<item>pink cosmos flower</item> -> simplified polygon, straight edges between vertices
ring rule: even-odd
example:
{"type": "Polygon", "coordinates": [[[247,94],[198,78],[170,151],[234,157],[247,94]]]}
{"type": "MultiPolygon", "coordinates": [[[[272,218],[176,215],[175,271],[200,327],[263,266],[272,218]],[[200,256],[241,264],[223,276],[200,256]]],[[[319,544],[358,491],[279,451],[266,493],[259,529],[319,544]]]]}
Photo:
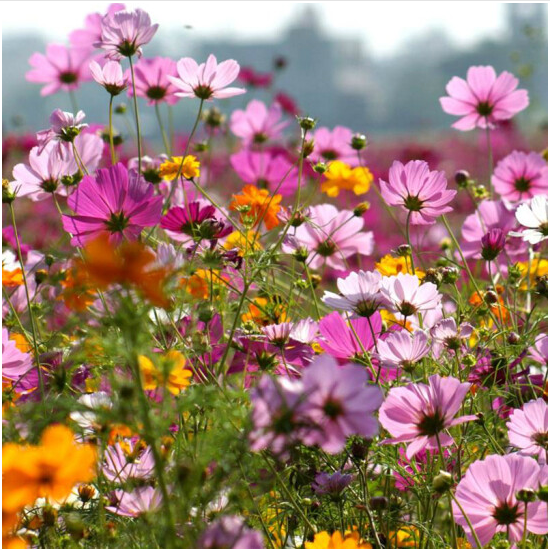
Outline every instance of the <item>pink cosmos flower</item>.
{"type": "Polygon", "coordinates": [[[430,225],[435,223],[435,219],[440,215],[453,211],[452,207],[448,206],[456,194],[456,191],[447,189],[447,180],[443,171],[430,171],[428,164],[423,161],[411,161],[404,165],[398,161],[394,161],[389,171],[389,183],[380,180],[381,193],[385,201],[391,206],[399,206],[408,213],[411,225],[430,225]]]}
{"type": "MultiPolygon", "coordinates": [[[[503,201],[491,201],[485,200],[480,203],[476,212],[468,216],[465,220],[462,227],[462,239],[461,248],[466,258],[474,258],[478,259],[482,258],[482,249],[481,240],[486,233],[493,229],[498,229],[502,230],[503,235],[508,236],[511,230],[517,226],[514,214],[503,201]]],[[[518,238],[508,238],[504,247],[507,255],[516,257],[525,253],[527,245],[518,238]]]]}
{"type": "Polygon", "coordinates": [[[76,90],[82,82],[90,80],[89,61],[89,54],[87,50],[72,48],[57,44],[49,44],[46,49],[46,54],[35,53],[29,58],[29,63],[33,68],[26,73],[26,79],[30,82],[44,84],[40,95],[45,96],[53,94],[60,90],[67,91],[76,90]]]}
{"type": "Polygon", "coordinates": [[[74,139],[87,124],[82,122],[85,117],[85,113],[80,111],[75,115],[69,112],[65,112],[60,109],[55,109],[49,117],[50,128],[37,133],[37,139],[40,154],[47,144],[53,141],[57,144],[60,154],[63,143],[72,143],[74,139]]]}
{"type": "Polygon", "coordinates": [[[374,348],[376,340],[380,334],[382,329],[382,321],[379,313],[373,314],[368,320],[364,318],[358,318],[346,320],[339,312],[333,312],[320,320],[319,325],[319,329],[320,337],[317,341],[324,351],[338,359],[351,361],[355,361],[364,357],[366,353],[370,351],[374,348]]]}
{"type": "Polygon", "coordinates": [[[414,368],[415,364],[428,354],[430,349],[427,336],[425,332],[421,330],[417,330],[412,334],[405,330],[391,333],[384,339],[379,340],[377,346],[377,357],[384,369],[400,369],[404,371],[410,371],[414,368]]]}
{"type": "Polygon", "coordinates": [[[535,342],[534,346],[530,347],[529,352],[531,357],[542,365],[547,367],[549,358],[548,354],[549,352],[548,340],[548,336],[546,333],[542,333],[535,338],[535,342]]]}
{"type": "Polygon", "coordinates": [[[338,470],[333,473],[323,472],[316,474],[315,479],[311,486],[316,495],[328,495],[334,498],[338,498],[354,479],[354,475],[341,473],[343,472],[338,470]]]}
{"type": "Polygon", "coordinates": [[[162,495],[160,489],[156,489],[151,486],[143,486],[137,488],[131,492],[127,492],[122,490],[115,490],[112,495],[112,501],[115,504],[105,507],[105,509],[117,515],[128,517],[138,517],[145,513],[158,511],[162,505],[162,495]]]}
{"type": "Polygon", "coordinates": [[[201,549],[263,549],[264,545],[261,533],[248,527],[242,518],[234,515],[228,515],[220,517],[209,525],[200,537],[197,543],[197,547],[201,549]]]}
{"type": "MultiPolygon", "coordinates": [[[[102,158],[104,150],[104,143],[101,137],[97,134],[85,132],[80,134],[75,138],[73,143],[78,155],[79,163],[77,163],[72,147],[68,144],[63,145],[63,157],[66,163],[60,182],[67,186],[74,185],[78,183],[82,177],[79,166],[80,162],[90,174],[95,172],[102,158]],[[70,177],[73,179],[66,179],[70,177]]],[[[66,195],[69,188],[62,188],[59,190],[61,195],[66,195]]]]}
{"type": "Polygon", "coordinates": [[[273,75],[270,73],[261,73],[255,70],[251,67],[242,67],[238,77],[239,81],[254,88],[268,88],[271,86],[273,79],[273,75]]]}
{"type": "Polygon", "coordinates": [[[179,77],[168,76],[168,79],[181,91],[175,94],[180,97],[196,97],[203,100],[210,101],[215,98],[222,99],[244,94],[246,90],[242,88],[226,87],[230,84],[238,77],[240,66],[235,60],[227,60],[218,64],[215,56],[211,54],[205,63],[199,64],[191,58],[183,58],[178,61],[177,66],[177,70],[179,77]]]}
{"type": "Polygon", "coordinates": [[[291,163],[282,155],[274,155],[267,151],[255,152],[248,150],[244,150],[231,156],[230,161],[233,168],[239,177],[247,184],[251,184],[261,189],[267,188],[273,193],[278,193],[286,197],[294,194],[297,188],[298,182],[298,168],[291,163]]]}
{"type": "Polygon", "coordinates": [[[32,357],[27,353],[21,352],[17,347],[15,341],[9,339],[9,334],[7,329],[3,326],[2,331],[2,378],[6,380],[14,382],[18,381],[28,374],[32,368],[32,357]]]}
{"type": "Polygon", "coordinates": [[[95,61],[92,61],[89,66],[91,74],[94,80],[103,87],[113,96],[120,94],[127,87],[129,82],[128,78],[124,76],[120,63],[116,61],[108,61],[103,67],[95,61]]]}
{"type": "Polygon", "coordinates": [[[493,128],[497,122],[509,119],[529,105],[528,93],[525,89],[516,90],[519,82],[511,73],[504,71],[497,77],[494,67],[488,66],[473,66],[468,69],[467,80],[454,76],[447,85],[446,90],[449,96],[440,98],[441,106],[446,113],[462,117],[451,126],[459,130],[465,131],[474,129],[476,126],[480,128],[493,128]]]}
{"type": "Polygon", "coordinates": [[[129,172],[120,162],[108,169],[99,169],[96,177],[85,176],[74,194],[69,197],[68,204],[76,215],[63,215],[63,228],[72,235],[71,244],[81,246],[103,234],[107,234],[111,242],[117,246],[123,239],[136,240],[143,228],[156,225],[160,220],[163,200],[161,196],[154,196],[154,187],[146,182],[134,171],[129,172]]]}
{"type": "MultiPolygon", "coordinates": [[[[504,455],[492,455],[472,463],[456,488],[455,496],[466,514],[481,545],[485,547],[497,532],[507,533],[510,542],[519,542],[523,536],[525,513],[525,503],[517,500],[516,493],[524,488],[537,490],[547,477],[547,467],[540,467],[534,459],[516,454],[504,455]]],[[[535,534],[546,534],[548,530],[547,504],[540,501],[527,503],[527,530],[535,534]]],[[[463,528],[471,545],[475,546],[476,542],[467,520],[457,504],[453,502],[453,513],[455,522],[463,528]]]]}
{"type": "Polygon", "coordinates": [[[507,423],[508,433],[508,438],[511,445],[520,450],[520,454],[525,455],[538,456],[539,463],[547,463],[548,433],[548,405],[543,398],[527,402],[522,408],[513,410],[507,423]]]}
{"type": "Polygon", "coordinates": [[[335,359],[327,354],[319,357],[305,369],[302,380],[307,398],[304,414],[313,426],[303,435],[303,442],[307,445],[318,445],[325,451],[332,454],[341,452],[349,436],[356,435],[372,439],[378,432],[378,424],[373,414],[381,405],[383,398],[381,390],[373,385],[367,385],[368,377],[366,371],[361,367],[351,364],[339,368],[335,359]]]}
{"type": "Polygon", "coordinates": [[[158,24],[152,25],[150,17],[147,12],[140,9],[132,11],[118,11],[114,13],[107,14],[102,20],[101,25],[101,37],[93,46],[104,49],[107,53],[106,56],[113,60],[119,60],[125,57],[130,57],[137,54],[140,58],[142,54],[141,47],[151,41],[158,28],[158,24]]]}
{"type": "Polygon", "coordinates": [[[346,270],[346,259],[355,254],[370,255],[374,247],[373,232],[361,232],[365,222],[362,217],[356,217],[352,211],[346,210],[339,210],[333,205],[329,204],[313,205],[309,210],[308,221],[296,228],[291,228],[283,246],[283,250],[288,253],[303,248],[307,258],[307,263],[310,268],[317,269],[325,264],[329,267],[338,270],[346,270]]]}
{"type": "Polygon", "coordinates": [[[313,135],[314,145],[314,149],[309,159],[315,163],[338,160],[355,167],[358,163],[357,152],[351,147],[351,143],[353,134],[350,129],[342,126],[337,126],[332,130],[326,127],[321,127],[315,130],[313,135]]]}
{"type": "Polygon", "coordinates": [[[129,439],[125,439],[123,443],[119,442],[106,447],[104,463],[102,467],[102,473],[110,482],[122,483],[132,479],[148,479],[154,474],[154,460],[151,448],[140,449],[138,442],[133,442],[129,439]]]}
{"type": "Polygon", "coordinates": [[[511,201],[521,201],[539,195],[548,195],[548,165],[544,158],[539,154],[535,152],[526,153],[518,151],[513,151],[512,153],[500,160],[495,169],[492,178],[492,183],[496,192],[500,194],[502,198],[511,201]]]}
{"type": "Polygon", "coordinates": [[[316,338],[318,331],[318,323],[311,318],[307,318],[298,321],[297,323],[293,324],[290,335],[293,339],[304,344],[310,344],[314,342],[316,338]]]}
{"type": "Polygon", "coordinates": [[[264,103],[258,100],[251,100],[245,110],[236,110],[232,113],[230,121],[230,130],[237,136],[242,139],[246,145],[253,143],[263,143],[280,137],[282,129],[286,127],[289,123],[281,120],[282,114],[282,110],[279,104],[275,103],[268,108],[264,103]]]}
{"type": "Polygon", "coordinates": [[[432,350],[437,358],[445,348],[455,355],[463,346],[470,337],[474,330],[473,326],[467,323],[463,323],[457,328],[456,322],[454,318],[445,318],[436,323],[430,330],[430,334],[432,338],[432,350]]]}
{"type": "MultiPolygon", "coordinates": [[[[84,28],[72,31],[69,35],[69,39],[72,45],[76,48],[80,48],[88,50],[92,50],[95,48],[95,44],[101,40],[103,14],[97,12],[88,15],[85,19],[84,28]]],[[[117,12],[125,9],[125,5],[120,3],[112,3],[109,6],[105,15],[110,16],[117,12]]]]}
{"type": "MultiPolygon", "coordinates": [[[[135,66],[135,84],[137,96],[148,100],[148,105],[152,105],[164,102],[173,105],[180,100],[176,95],[177,89],[168,78],[169,76],[176,77],[177,75],[176,62],[170,58],[156,57],[149,59],[142,58],[135,66]]],[[[131,86],[128,89],[128,96],[133,96],[133,90],[131,86]]]]}
{"type": "Polygon", "coordinates": [[[323,302],[331,307],[354,312],[357,316],[371,317],[385,301],[385,299],[381,292],[381,287],[382,275],[377,271],[370,272],[359,270],[361,271],[351,273],[345,278],[337,278],[337,285],[340,294],[326,291],[322,298],[323,302]]]}
{"type": "Polygon", "coordinates": [[[453,426],[476,419],[476,415],[470,415],[454,418],[471,386],[469,383],[462,383],[456,378],[433,375],[428,378],[428,384],[420,383],[411,383],[404,387],[395,387],[390,390],[379,412],[379,419],[382,426],[394,437],[383,441],[387,444],[409,442],[406,455],[409,460],[423,449],[438,450],[438,438],[442,447],[451,445],[454,441],[452,437],[443,431],[453,426]]]}
{"type": "Polygon", "coordinates": [[[442,295],[438,293],[436,285],[430,282],[421,284],[418,276],[406,273],[400,273],[395,276],[383,277],[381,283],[381,292],[390,308],[404,316],[408,317],[418,313],[421,313],[438,308],[441,302],[442,295]]]}

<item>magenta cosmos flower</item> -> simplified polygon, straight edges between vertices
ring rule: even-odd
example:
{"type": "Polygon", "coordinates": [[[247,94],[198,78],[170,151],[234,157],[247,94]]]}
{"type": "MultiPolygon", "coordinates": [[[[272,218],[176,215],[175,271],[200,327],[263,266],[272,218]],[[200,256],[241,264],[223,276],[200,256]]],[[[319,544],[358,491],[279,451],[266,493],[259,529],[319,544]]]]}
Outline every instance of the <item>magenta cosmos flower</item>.
{"type": "Polygon", "coordinates": [[[332,454],[341,452],[349,436],[356,435],[372,439],[378,432],[378,424],[373,414],[380,406],[383,400],[382,392],[377,386],[367,385],[368,377],[364,368],[350,364],[339,368],[335,359],[327,354],[319,357],[305,369],[302,380],[307,401],[304,414],[312,425],[303,438],[305,445],[318,445],[325,451],[332,454]]]}
{"type": "Polygon", "coordinates": [[[322,298],[323,302],[331,307],[353,312],[357,315],[367,317],[372,316],[385,301],[385,297],[381,294],[381,287],[382,275],[377,271],[370,272],[359,270],[361,271],[351,273],[345,278],[337,278],[337,285],[340,294],[326,291],[322,298]]]}
{"type": "Polygon", "coordinates": [[[548,433],[548,405],[543,398],[537,398],[539,399],[528,402],[520,409],[513,410],[507,423],[508,433],[508,438],[512,446],[519,449],[522,455],[537,455],[539,462],[546,463],[547,459],[548,433]]]}
{"type": "Polygon", "coordinates": [[[125,57],[130,57],[137,54],[140,58],[142,54],[141,47],[151,41],[158,28],[158,24],[152,25],[150,17],[146,12],[140,9],[133,11],[118,11],[114,13],[109,13],[102,19],[101,26],[101,37],[93,46],[106,50],[108,57],[113,60],[119,60],[125,57]]]}
{"type": "Polygon", "coordinates": [[[449,114],[462,117],[452,125],[456,129],[464,131],[471,130],[477,127],[481,128],[492,127],[499,121],[510,119],[529,105],[528,93],[525,89],[516,90],[519,82],[511,73],[504,71],[497,77],[494,67],[488,66],[475,66],[469,68],[466,81],[458,77],[453,77],[447,85],[446,90],[449,96],[440,98],[442,109],[449,114]]]}
{"type": "Polygon", "coordinates": [[[87,50],[72,48],[57,44],[51,44],[47,46],[45,55],[41,53],[35,53],[28,59],[32,69],[26,73],[26,78],[29,82],[43,84],[41,91],[42,96],[54,94],[60,90],[67,91],[76,90],[82,82],[90,80],[89,61],[89,54],[87,50]]]}
{"type": "Polygon", "coordinates": [[[358,163],[358,157],[357,152],[351,147],[351,143],[353,134],[350,129],[342,126],[337,126],[332,130],[326,127],[321,127],[315,130],[313,135],[314,145],[314,149],[309,159],[314,162],[324,162],[338,160],[355,167],[358,163]]]}
{"type": "MultiPolygon", "coordinates": [[[[91,50],[95,49],[95,44],[101,40],[103,14],[97,12],[88,15],[85,19],[84,28],[72,31],[69,35],[69,39],[72,45],[76,48],[91,50]]],[[[125,5],[120,3],[112,3],[109,6],[105,15],[110,16],[117,12],[125,9],[125,5]]]]}
{"type": "Polygon", "coordinates": [[[177,63],[178,77],[167,76],[169,80],[181,91],[175,94],[180,97],[196,97],[203,100],[210,101],[215,98],[222,99],[244,94],[246,90],[242,88],[226,87],[238,77],[240,66],[235,60],[227,60],[218,64],[215,56],[211,54],[205,63],[199,64],[191,58],[182,58],[177,63]]]}
{"type": "Polygon", "coordinates": [[[288,122],[281,121],[282,113],[282,108],[278,103],[274,103],[268,109],[264,103],[258,100],[252,100],[247,106],[245,110],[236,110],[231,114],[230,127],[231,131],[237,136],[242,139],[245,144],[258,143],[263,143],[280,137],[282,129],[288,125],[288,122]]]}
{"type": "Polygon", "coordinates": [[[113,244],[118,244],[124,239],[136,240],[143,228],[156,225],[160,220],[163,200],[161,196],[154,196],[154,187],[146,182],[133,170],[129,172],[120,162],[108,169],[99,169],[95,178],[90,176],[84,177],[76,192],[68,198],[68,204],[76,215],[63,215],[63,228],[74,236],[70,242],[74,245],[80,246],[106,233],[113,244]]]}
{"type": "Polygon", "coordinates": [[[286,197],[294,194],[297,188],[298,182],[298,168],[295,166],[282,155],[273,155],[267,151],[255,152],[248,150],[244,150],[231,156],[230,161],[233,168],[239,177],[247,184],[251,184],[261,189],[267,188],[273,193],[278,193],[286,197]]]}
{"type": "MultiPolygon", "coordinates": [[[[455,502],[453,505],[454,520],[463,528],[471,545],[477,545],[474,536],[464,513],[466,514],[481,545],[485,547],[497,532],[506,533],[511,542],[519,542],[523,535],[525,515],[525,503],[517,500],[516,493],[524,488],[537,490],[547,477],[543,472],[548,467],[540,467],[534,459],[516,454],[501,456],[492,454],[485,459],[473,462],[457,487],[455,495],[456,499],[464,511],[463,513],[455,502]]],[[[527,503],[527,531],[537,534],[546,534],[548,530],[547,504],[540,501],[527,503]]]]}
{"type": "Polygon", "coordinates": [[[411,161],[404,165],[398,161],[394,161],[389,171],[389,183],[380,180],[381,193],[385,201],[391,206],[399,206],[409,214],[411,225],[428,225],[433,224],[438,216],[454,210],[448,205],[456,195],[456,191],[447,189],[447,180],[443,171],[430,171],[427,163],[423,161],[411,161]]]}
{"type": "Polygon", "coordinates": [[[382,426],[394,437],[384,441],[385,444],[391,444],[409,442],[405,456],[410,459],[423,449],[438,450],[438,438],[442,447],[451,445],[455,442],[452,437],[444,432],[449,428],[467,421],[475,420],[477,416],[471,415],[454,418],[461,406],[464,398],[472,385],[468,383],[462,383],[456,378],[433,375],[428,378],[428,384],[420,383],[411,383],[404,387],[391,388],[379,412],[379,419],[382,426]]]}
{"type": "Polygon", "coordinates": [[[537,195],[548,195],[548,164],[541,155],[535,152],[526,153],[514,150],[511,154],[500,160],[495,169],[492,178],[492,183],[496,192],[500,194],[502,198],[511,201],[522,201],[533,197],[537,195]]]}
{"type": "Polygon", "coordinates": [[[430,282],[421,284],[418,276],[404,273],[400,273],[395,276],[383,277],[381,283],[381,292],[384,297],[389,308],[403,316],[409,317],[419,312],[424,313],[439,307],[442,296],[438,293],[437,286],[430,282]]]}
{"type": "MultiPolygon", "coordinates": [[[[168,76],[177,77],[176,62],[170,58],[156,57],[149,59],[142,58],[135,66],[135,86],[137,96],[148,100],[148,105],[152,105],[165,102],[171,105],[175,104],[180,99],[175,95],[178,90],[169,79],[168,76]]],[[[129,96],[133,96],[133,89],[129,86],[128,91],[129,96]]]]}
{"type": "Polygon", "coordinates": [[[297,228],[291,228],[282,249],[289,254],[302,249],[307,257],[306,262],[310,268],[317,269],[325,264],[329,267],[338,270],[346,270],[346,259],[355,254],[369,255],[373,252],[374,241],[372,232],[362,232],[364,221],[362,217],[356,217],[352,211],[346,210],[338,210],[333,204],[323,204],[314,206],[309,209],[308,220],[297,228]]]}
{"type": "Polygon", "coordinates": [[[124,76],[121,65],[118,61],[108,61],[103,67],[93,60],[90,64],[90,69],[93,79],[99,84],[105,88],[107,92],[113,96],[120,94],[127,87],[129,82],[128,78],[124,76]]]}

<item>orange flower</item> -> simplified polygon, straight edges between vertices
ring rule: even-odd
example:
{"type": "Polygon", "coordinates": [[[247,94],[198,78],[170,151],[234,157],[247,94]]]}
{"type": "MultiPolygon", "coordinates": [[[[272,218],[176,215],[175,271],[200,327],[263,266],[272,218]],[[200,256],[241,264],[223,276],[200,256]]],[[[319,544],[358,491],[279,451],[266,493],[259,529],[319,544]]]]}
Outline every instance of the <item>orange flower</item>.
{"type": "Polygon", "coordinates": [[[147,269],[155,260],[155,254],[140,242],[125,242],[119,248],[114,248],[109,242],[108,237],[102,236],[97,239],[88,243],[84,250],[84,262],[77,261],[78,268],[91,285],[103,289],[114,283],[135,287],[147,299],[156,306],[167,308],[170,303],[162,290],[167,277],[167,271],[163,268],[147,269]]]}
{"type": "MultiPolygon", "coordinates": [[[[501,295],[504,293],[504,288],[498,284],[496,287],[496,291],[498,298],[498,302],[490,306],[490,310],[498,321],[505,323],[510,320],[510,315],[508,310],[505,306],[504,301],[501,295]]],[[[484,304],[488,306],[484,299],[476,290],[471,296],[468,302],[476,307],[484,304]]]]}
{"type": "Polygon", "coordinates": [[[3,459],[2,463],[3,481],[2,508],[7,514],[19,511],[25,506],[33,503],[39,496],[55,500],[61,500],[67,497],[76,483],[89,481],[94,478],[97,457],[95,448],[89,444],[75,444],[73,431],[62,425],[53,425],[44,430],[39,446],[24,446],[12,443],[4,445],[2,451],[3,459]]]}
{"type": "Polygon", "coordinates": [[[20,268],[10,271],[3,268],[2,271],[2,284],[7,287],[14,286],[18,286],[23,284],[23,277],[22,272],[20,268]]]}
{"type": "Polygon", "coordinates": [[[229,281],[227,276],[221,275],[219,270],[211,270],[198,269],[192,276],[180,278],[181,284],[185,286],[186,292],[193,297],[202,300],[209,299],[211,287],[214,289],[214,295],[216,295],[217,287],[223,281],[229,281]]]}
{"type": "Polygon", "coordinates": [[[172,350],[164,355],[158,357],[158,366],[153,363],[148,357],[141,355],[138,358],[139,367],[143,380],[143,386],[145,390],[154,390],[160,386],[165,386],[171,394],[177,395],[190,384],[189,380],[192,376],[192,371],[188,369],[184,369],[185,363],[185,359],[180,352],[172,350]]]}
{"type": "Polygon", "coordinates": [[[273,297],[273,299],[269,300],[263,297],[254,298],[254,302],[249,304],[249,308],[248,312],[243,314],[241,318],[243,322],[252,321],[259,325],[263,326],[273,324],[283,323],[287,320],[287,316],[285,308],[278,297],[273,297]]]}
{"type": "Polygon", "coordinates": [[[61,283],[63,290],[59,296],[58,299],[63,301],[66,307],[72,310],[79,312],[86,310],[95,300],[95,295],[86,284],[86,279],[80,279],[78,268],[74,267],[69,269],[65,273],[65,279],[61,281],[61,283]]]}
{"type": "Polygon", "coordinates": [[[372,549],[371,545],[361,540],[358,532],[354,531],[352,532],[348,531],[342,536],[341,532],[337,531],[331,534],[325,531],[315,534],[313,542],[305,542],[305,549],[372,549]]]}
{"type": "Polygon", "coordinates": [[[281,223],[277,216],[281,209],[280,203],[283,198],[279,193],[271,197],[266,189],[259,189],[253,185],[244,186],[240,195],[233,195],[233,199],[229,206],[230,210],[238,210],[241,214],[241,220],[252,220],[252,226],[258,225],[263,221],[267,229],[270,230],[278,226],[281,223]]]}
{"type": "Polygon", "coordinates": [[[420,534],[418,529],[412,526],[403,526],[402,528],[396,531],[389,531],[389,540],[392,548],[418,548],[420,540],[420,534]]]}

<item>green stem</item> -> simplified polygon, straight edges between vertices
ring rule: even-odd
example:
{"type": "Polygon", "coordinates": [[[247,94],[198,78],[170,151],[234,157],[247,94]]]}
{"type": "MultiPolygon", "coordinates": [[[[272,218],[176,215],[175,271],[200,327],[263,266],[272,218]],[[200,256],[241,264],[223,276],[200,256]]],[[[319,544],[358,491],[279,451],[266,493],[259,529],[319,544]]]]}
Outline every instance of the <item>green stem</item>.
{"type": "Polygon", "coordinates": [[[162,120],[160,112],[159,104],[157,101],[155,104],[155,111],[158,123],[161,133],[166,154],[171,157],[171,150],[168,138],[162,120]]]}
{"type": "Polygon", "coordinates": [[[132,83],[133,98],[135,117],[137,137],[138,161],[138,174],[141,174],[142,150],[141,145],[141,135],[139,114],[135,84],[135,79],[133,62],[131,56],[128,57],[130,67],[132,83]]]}
{"type": "MultiPolygon", "coordinates": [[[[482,549],[485,547],[481,543],[473,526],[469,518],[461,505],[452,492],[450,490],[449,494],[460,510],[468,525],[471,531],[473,537],[476,543],[478,549],[482,549]]],[[[453,522],[455,522],[453,517],[453,522]]]]}
{"type": "Polygon", "coordinates": [[[113,107],[113,100],[115,96],[111,95],[109,105],[109,139],[110,145],[111,161],[112,165],[116,165],[116,155],[114,146],[113,129],[112,119],[113,107]]]}
{"type": "Polygon", "coordinates": [[[409,246],[410,252],[411,266],[411,270],[413,275],[415,274],[415,270],[413,254],[413,250],[410,238],[410,218],[412,214],[413,211],[409,211],[407,215],[406,224],[406,236],[407,242],[409,246]]]}

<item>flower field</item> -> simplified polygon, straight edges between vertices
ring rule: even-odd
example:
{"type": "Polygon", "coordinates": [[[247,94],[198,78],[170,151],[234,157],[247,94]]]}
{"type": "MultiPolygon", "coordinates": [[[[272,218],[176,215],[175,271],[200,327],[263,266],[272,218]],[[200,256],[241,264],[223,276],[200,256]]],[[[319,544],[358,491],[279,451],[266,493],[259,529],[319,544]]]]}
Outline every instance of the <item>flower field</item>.
{"type": "Polygon", "coordinates": [[[30,57],[25,77],[44,95],[71,96],[73,111],[53,110],[48,127],[27,135],[3,136],[2,228],[3,548],[380,549],[547,548],[548,420],[547,398],[548,180],[546,137],[536,128],[519,129],[514,116],[530,107],[529,92],[514,74],[479,63],[462,75],[451,75],[435,109],[448,113],[451,130],[435,140],[366,139],[366,130],[323,126],[323,113],[305,113],[289,91],[273,85],[286,60],[279,59],[273,74],[260,73],[232,59],[147,57],[150,44],[161,30],[145,11],[112,4],[106,13],[93,13],[69,35],[66,45],[53,44],[30,57]],[[77,102],[81,83],[92,81],[109,117],[106,126],[88,118],[77,102]],[[147,109],[158,123],[154,137],[144,135],[141,119],[147,109]],[[184,126],[171,109],[183,103],[195,122],[184,126]]]}

